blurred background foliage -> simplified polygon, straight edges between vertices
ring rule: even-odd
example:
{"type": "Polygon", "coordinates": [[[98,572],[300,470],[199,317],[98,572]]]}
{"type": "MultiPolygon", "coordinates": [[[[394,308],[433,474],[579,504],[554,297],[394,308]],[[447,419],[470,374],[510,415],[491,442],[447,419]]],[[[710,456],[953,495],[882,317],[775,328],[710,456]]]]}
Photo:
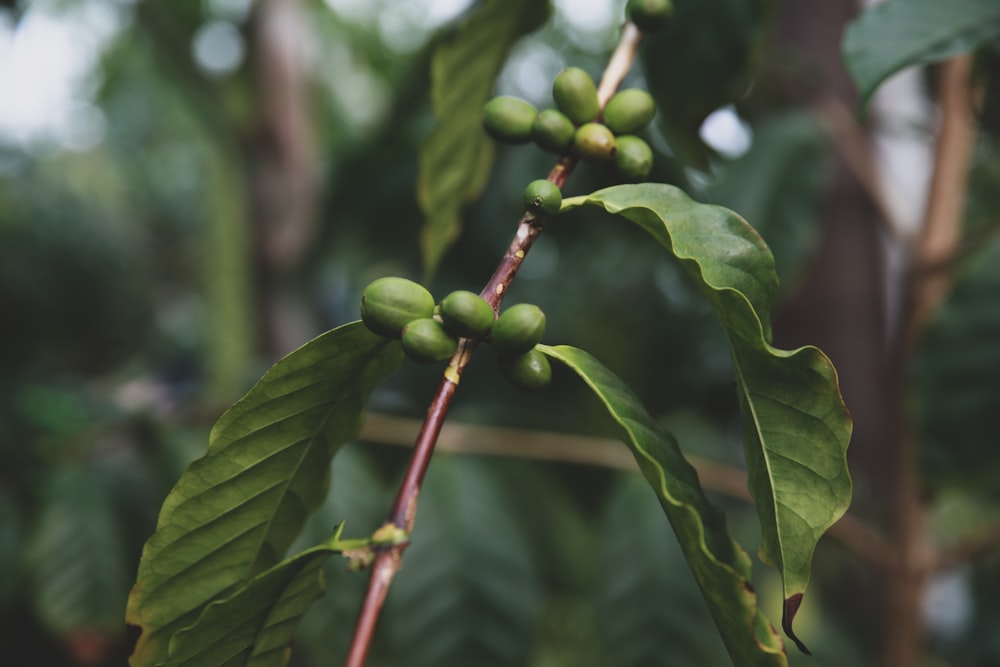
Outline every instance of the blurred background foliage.
{"type": "MultiPolygon", "coordinates": [[[[213,420],[274,360],[329,327],[355,319],[363,285],[382,275],[422,276],[417,152],[434,124],[428,93],[430,52],[475,3],[452,0],[79,0],[20,1],[0,6],[0,11],[0,205],[0,662],[6,665],[125,665],[124,605],[142,544],[153,530],[159,505],[187,462],[201,453],[213,420]],[[17,57],[73,60],[71,95],[18,121],[17,57]]],[[[632,474],[603,466],[442,453],[431,468],[413,541],[379,630],[372,665],[651,666],[723,664],[728,661],[656,501],[632,474]]],[[[787,305],[811,282],[851,284],[863,264],[866,294],[879,292],[878,234],[871,230],[863,247],[841,247],[832,272],[815,275],[832,201],[846,196],[835,142],[812,97],[836,86],[804,52],[789,49],[789,4],[771,0],[679,0],[670,34],[650,39],[627,85],[649,85],[661,108],[647,136],[657,153],[653,179],[680,184],[697,198],[733,207],[757,227],[773,248],[787,305]]],[[[537,302],[549,316],[546,341],[584,347],[625,378],[691,454],[739,467],[742,461],[733,380],[723,334],[681,271],[635,228],[612,228],[596,214],[570,214],[552,224],[530,254],[506,302],[537,302]]],[[[928,437],[923,462],[933,482],[941,535],[955,541],[997,521],[1000,462],[996,440],[1000,312],[996,307],[1000,107],[996,52],[980,56],[985,99],[968,202],[968,233],[958,287],[929,333],[912,389],[928,437]]],[[[813,589],[797,627],[819,658],[790,655],[792,665],[874,664],[879,642],[877,571],[829,537],[817,551],[813,589]]],[[[569,63],[599,75],[623,18],[623,1],[557,0],[548,23],[516,45],[494,88],[548,107],[551,77],[569,63]]],[[[553,158],[532,147],[498,147],[484,193],[464,212],[464,227],[429,284],[439,298],[452,289],[480,289],[511,239],[524,184],[547,173],[553,158]]],[[[936,665],[1000,665],[1000,645],[987,629],[1000,617],[998,561],[996,553],[948,571],[932,588],[927,615],[936,665]]],[[[542,399],[520,396],[498,378],[489,350],[471,364],[452,410],[457,422],[602,435],[609,427],[566,376],[542,399]]],[[[399,445],[364,438],[337,456],[329,502],[311,519],[301,544],[314,544],[345,518],[348,535],[364,535],[382,521],[406,457],[399,445]]],[[[327,595],[306,618],[292,659],[295,665],[337,664],[345,652],[366,578],[332,563],[327,595]]],[[[373,397],[372,413],[421,417],[439,371],[408,365],[373,397]]],[[[880,520],[878,429],[861,422],[852,454],[861,516],[880,520]]],[[[731,528],[750,552],[757,546],[752,509],[741,497],[710,487],[729,514],[731,528]]],[[[853,410],[850,386],[873,381],[882,370],[852,359],[850,345],[831,350],[853,410]]],[[[607,172],[584,165],[572,177],[566,191],[580,195],[613,182],[607,172]]],[[[779,320],[778,337],[790,347],[823,341],[797,337],[804,311],[790,307],[779,320]]],[[[780,586],[760,567],[757,589],[772,620],[780,617],[780,586]]],[[[878,346],[883,330],[850,329],[878,346]]],[[[894,128],[929,141],[930,127],[894,128]]],[[[814,39],[837,39],[841,24],[814,39]]]]}

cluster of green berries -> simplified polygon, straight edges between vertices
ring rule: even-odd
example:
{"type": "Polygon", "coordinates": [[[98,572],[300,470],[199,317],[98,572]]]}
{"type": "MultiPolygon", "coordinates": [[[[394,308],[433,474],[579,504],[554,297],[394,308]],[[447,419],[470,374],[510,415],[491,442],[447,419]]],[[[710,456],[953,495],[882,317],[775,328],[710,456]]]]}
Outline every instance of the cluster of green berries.
{"type": "Polygon", "coordinates": [[[505,143],[520,144],[533,141],[544,150],[560,154],[573,152],[585,161],[613,161],[619,172],[626,178],[638,180],[646,177],[651,169],[653,158],[652,150],[644,140],[634,134],[649,123],[655,112],[655,103],[647,91],[635,88],[619,91],[607,103],[602,116],[595,83],[589,74],[580,68],[570,67],[561,71],[554,80],[552,92],[557,108],[538,111],[529,101],[513,96],[500,96],[492,99],[484,106],[483,123],[486,130],[494,139],[505,143]]]}
{"type": "Polygon", "coordinates": [[[454,291],[437,304],[429,291],[418,283],[398,277],[386,277],[375,280],[364,289],[361,302],[361,318],[368,328],[381,336],[399,339],[405,353],[410,359],[422,363],[439,363],[450,359],[457,351],[459,338],[483,339],[490,343],[498,353],[498,362],[502,374],[518,388],[528,391],[539,391],[551,383],[551,367],[546,357],[536,348],[545,331],[545,315],[536,305],[519,304],[506,309],[496,319],[492,306],[478,295],[467,291],[454,291]]]}

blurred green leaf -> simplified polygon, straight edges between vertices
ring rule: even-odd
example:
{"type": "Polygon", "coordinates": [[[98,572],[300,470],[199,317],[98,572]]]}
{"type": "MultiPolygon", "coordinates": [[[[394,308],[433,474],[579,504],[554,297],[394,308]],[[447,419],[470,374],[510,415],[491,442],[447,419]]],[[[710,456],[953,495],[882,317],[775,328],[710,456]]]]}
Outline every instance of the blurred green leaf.
{"type": "Polygon", "coordinates": [[[1000,4],[994,0],[952,0],[948,3],[937,0],[890,0],[866,10],[846,28],[842,49],[846,65],[860,91],[862,104],[866,104],[879,85],[893,74],[908,66],[937,62],[959,54],[968,52],[1000,36],[1000,4]]]}
{"type": "Polygon", "coordinates": [[[54,633],[65,635],[76,630],[101,630],[115,632],[120,628],[122,611],[126,600],[130,567],[126,562],[120,529],[108,491],[93,469],[81,466],[54,469],[43,486],[43,502],[40,515],[27,538],[25,567],[30,577],[35,612],[54,633]]]}
{"type": "Polygon", "coordinates": [[[127,610],[127,621],[142,631],[132,655],[133,665],[154,665],[165,658],[169,639],[174,633],[192,623],[202,608],[278,562],[300,530],[307,512],[318,506],[326,495],[330,460],[340,446],[356,434],[367,398],[376,385],[399,366],[402,355],[399,343],[372,334],[362,323],[354,322],[325,333],[283,358],[238,402],[223,414],[212,430],[207,454],[190,465],[163,504],[156,533],[147,541],[127,610]]]}
{"type": "MultiPolygon", "coordinates": [[[[674,530],[689,565],[699,585],[734,665],[787,666],[787,658],[781,638],[757,606],[757,598],[749,581],[752,567],[749,557],[727,533],[724,514],[708,501],[699,483],[696,472],[684,458],[673,437],[658,426],[629,388],[615,375],[584,351],[566,346],[552,347],[540,346],[544,353],[561,362],[577,374],[594,392],[618,427],[620,437],[633,453],[644,476],[656,495],[674,530]]],[[[619,566],[626,570],[630,563],[626,560],[619,566]]]]}
{"type": "Polygon", "coordinates": [[[444,37],[436,47],[431,64],[431,101],[437,125],[421,149],[419,157],[418,199],[425,218],[421,239],[425,273],[429,275],[434,272],[445,252],[456,239],[461,230],[461,215],[464,207],[480,194],[492,165],[493,144],[481,126],[482,106],[490,97],[496,79],[511,47],[519,38],[540,26],[549,16],[549,3],[532,0],[486,0],[451,34],[444,37]]]}
{"type": "Polygon", "coordinates": [[[720,207],[696,203],[674,186],[651,183],[610,187],[592,194],[584,201],[636,223],[676,256],[713,306],[729,338],[737,380],[750,488],[755,499],[762,530],[761,556],[781,572],[785,598],[784,630],[793,638],[792,621],[808,582],[812,555],[819,538],[846,510],[851,498],[851,483],[845,460],[851,432],[851,421],[840,395],[835,369],[825,355],[813,346],[787,352],[770,346],[769,310],[778,284],[771,253],[755,230],[735,213],[720,207]]]}
{"type": "Polygon", "coordinates": [[[659,124],[672,148],[681,159],[703,169],[708,166],[709,151],[699,136],[700,125],[711,112],[742,97],[747,92],[771,5],[768,0],[675,0],[675,12],[667,28],[648,36],[642,54],[643,67],[651,92],[657,101],[659,124]]]}
{"type": "Polygon", "coordinates": [[[728,659],[712,627],[712,619],[697,587],[684,566],[684,555],[671,533],[662,511],[648,494],[648,487],[636,474],[620,478],[607,502],[601,522],[601,541],[598,555],[601,573],[598,592],[598,629],[604,656],[603,664],[618,667],[666,667],[670,665],[721,665],[728,659]]]}
{"type": "Polygon", "coordinates": [[[299,620],[315,599],[322,595],[324,586],[322,565],[332,555],[363,547],[367,540],[340,541],[343,523],[327,542],[300,553],[259,574],[232,595],[209,604],[194,624],[177,632],[170,641],[169,654],[162,667],[180,667],[186,665],[209,665],[223,667],[282,667],[287,664],[292,640],[299,620]]]}
{"type": "Polygon", "coordinates": [[[994,489],[1000,481],[1000,451],[997,447],[997,416],[1000,412],[1000,344],[1000,312],[995,305],[1000,290],[1000,238],[995,237],[980,249],[958,275],[952,291],[935,315],[924,334],[914,362],[916,403],[914,411],[922,438],[920,451],[922,468],[930,480],[994,489]]]}
{"type": "Polygon", "coordinates": [[[437,667],[443,665],[475,665],[479,667],[520,667],[526,664],[540,632],[541,602],[539,575],[526,534],[510,508],[520,488],[503,484],[487,459],[442,456],[435,459],[421,493],[419,514],[410,547],[406,551],[405,566],[394,583],[383,620],[390,635],[392,658],[385,664],[412,667],[437,667]]]}

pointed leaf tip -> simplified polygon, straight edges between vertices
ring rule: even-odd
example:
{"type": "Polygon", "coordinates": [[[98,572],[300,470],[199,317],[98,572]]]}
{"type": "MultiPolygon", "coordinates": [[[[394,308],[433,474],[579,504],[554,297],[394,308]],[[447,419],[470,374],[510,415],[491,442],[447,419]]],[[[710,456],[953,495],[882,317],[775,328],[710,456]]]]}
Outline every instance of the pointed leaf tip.
{"type": "Polygon", "coordinates": [[[806,655],[812,655],[812,653],[796,635],[793,630],[793,623],[803,598],[803,593],[796,593],[785,600],[783,608],[782,621],[782,627],[787,636],[795,643],[800,652],[806,655]]]}

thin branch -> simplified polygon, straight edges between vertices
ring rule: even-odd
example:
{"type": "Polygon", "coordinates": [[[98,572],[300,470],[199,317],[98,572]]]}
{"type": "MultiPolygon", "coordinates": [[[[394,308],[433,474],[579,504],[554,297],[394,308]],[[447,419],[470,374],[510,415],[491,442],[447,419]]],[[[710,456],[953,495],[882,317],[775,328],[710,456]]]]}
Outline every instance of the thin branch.
{"type": "Polygon", "coordinates": [[[1000,522],[995,522],[974,534],[968,536],[945,548],[941,548],[938,553],[934,565],[934,570],[945,570],[976,559],[994,551],[1000,550],[1000,522]]]}
{"type": "MultiPolygon", "coordinates": [[[[420,488],[453,396],[477,341],[462,338],[457,352],[449,362],[419,434],[414,450],[387,521],[408,533],[412,531],[420,488]]],[[[358,619],[345,667],[363,667],[389,586],[402,564],[402,555],[406,544],[379,549],[375,558],[369,585],[358,619]]],[[[498,313],[501,302],[529,250],[542,231],[542,221],[526,214],[520,219],[514,239],[481,294],[498,313]]],[[[598,94],[601,108],[626,75],[634,60],[642,35],[633,25],[627,24],[600,83],[598,94]]],[[[563,156],[550,172],[547,178],[561,188],[577,162],[574,156],[563,156]]]]}
{"type": "MultiPolygon", "coordinates": [[[[453,421],[444,425],[437,442],[437,449],[462,454],[510,457],[602,467],[628,471],[639,471],[634,458],[619,440],[541,431],[457,423],[453,421]]],[[[879,565],[888,564],[891,555],[885,539],[868,525],[853,515],[847,514],[826,533],[859,557],[879,565]]],[[[752,504],[745,470],[700,457],[686,454],[686,458],[697,471],[700,482],[704,490],[752,504]]],[[[366,417],[360,436],[361,440],[399,446],[410,446],[421,424],[416,420],[369,412],[366,417]]]]}

